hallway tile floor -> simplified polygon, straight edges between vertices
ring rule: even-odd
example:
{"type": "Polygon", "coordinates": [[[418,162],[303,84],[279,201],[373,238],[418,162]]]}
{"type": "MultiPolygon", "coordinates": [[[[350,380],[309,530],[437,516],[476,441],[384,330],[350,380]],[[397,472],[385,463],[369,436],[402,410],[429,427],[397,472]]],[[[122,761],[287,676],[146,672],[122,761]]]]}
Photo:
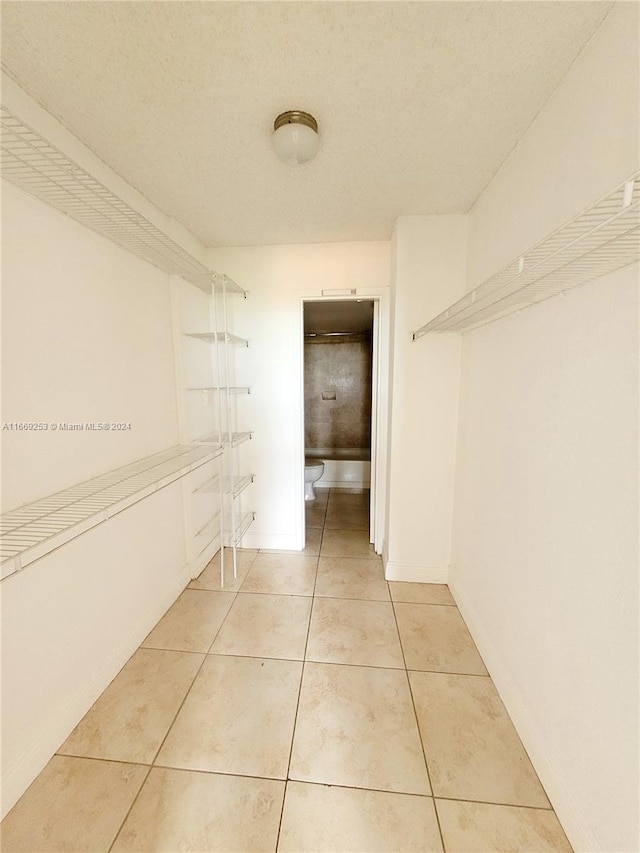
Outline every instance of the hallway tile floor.
{"type": "Polygon", "coordinates": [[[246,550],[239,554],[238,578],[220,589],[218,557],[186,589],[63,744],[2,824],[2,851],[13,851],[171,851],[270,851],[354,853],[432,851],[466,853],[572,851],[446,585],[385,582],[381,560],[368,542],[368,493],[318,489],[318,499],[307,508],[307,546],[303,553],[246,550]]]}

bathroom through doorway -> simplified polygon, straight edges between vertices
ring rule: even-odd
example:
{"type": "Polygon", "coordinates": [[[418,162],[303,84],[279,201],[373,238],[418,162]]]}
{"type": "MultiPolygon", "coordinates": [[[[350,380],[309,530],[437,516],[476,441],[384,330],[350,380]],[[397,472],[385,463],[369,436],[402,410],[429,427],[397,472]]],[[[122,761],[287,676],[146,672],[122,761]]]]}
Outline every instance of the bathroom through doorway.
{"type": "Polygon", "coordinates": [[[375,491],[375,456],[376,422],[375,414],[376,382],[378,373],[377,334],[378,303],[375,299],[354,298],[335,300],[309,300],[303,302],[303,356],[305,491],[306,516],[308,520],[326,509],[327,488],[334,490],[331,494],[357,495],[358,512],[353,514],[352,522],[358,529],[367,531],[370,543],[374,543],[375,491]]]}

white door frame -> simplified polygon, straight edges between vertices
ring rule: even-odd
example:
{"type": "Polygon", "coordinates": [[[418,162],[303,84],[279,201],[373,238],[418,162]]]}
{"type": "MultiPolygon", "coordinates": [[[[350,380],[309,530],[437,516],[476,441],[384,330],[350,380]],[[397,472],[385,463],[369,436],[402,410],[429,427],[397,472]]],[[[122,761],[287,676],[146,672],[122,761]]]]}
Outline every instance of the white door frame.
{"type": "Polygon", "coordinates": [[[305,514],[304,509],[304,465],[305,451],[304,428],[304,333],[303,314],[305,302],[370,300],[374,301],[373,352],[372,375],[372,426],[370,539],[377,554],[383,554],[387,504],[386,485],[390,388],[389,341],[390,319],[390,292],[389,288],[361,287],[351,289],[304,289],[296,292],[297,334],[299,345],[297,352],[298,362],[296,374],[300,376],[297,454],[299,474],[301,541],[304,541],[305,514]]]}

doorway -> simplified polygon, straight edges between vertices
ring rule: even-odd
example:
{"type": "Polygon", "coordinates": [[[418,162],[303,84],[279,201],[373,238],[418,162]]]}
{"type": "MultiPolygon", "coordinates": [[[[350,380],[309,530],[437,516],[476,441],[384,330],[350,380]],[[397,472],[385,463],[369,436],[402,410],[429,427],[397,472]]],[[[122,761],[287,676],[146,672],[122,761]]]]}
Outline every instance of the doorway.
{"type": "Polygon", "coordinates": [[[348,299],[311,299],[303,301],[303,379],[305,482],[305,515],[309,526],[316,526],[309,521],[321,512],[328,495],[360,495],[357,501],[360,507],[358,524],[365,522],[370,542],[375,545],[376,490],[377,384],[379,375],[378,352],[378,327],[379,307],[377,299],[352,298],[348,299]]]}

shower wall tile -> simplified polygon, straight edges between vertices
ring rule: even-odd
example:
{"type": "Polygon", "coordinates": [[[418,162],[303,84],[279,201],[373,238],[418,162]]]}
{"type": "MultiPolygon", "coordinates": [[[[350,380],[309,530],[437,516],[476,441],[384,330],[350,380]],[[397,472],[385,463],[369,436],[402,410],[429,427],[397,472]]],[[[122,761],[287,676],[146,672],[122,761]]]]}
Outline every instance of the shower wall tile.
{"type": "Polygon", "coordinates": [[[372,346],[371,337],[365,336],[356,339],[342,340],[323,339],[319,341],[305,342],[305,447],[370,448],[371,404],[371,376],[372,346]]]}

